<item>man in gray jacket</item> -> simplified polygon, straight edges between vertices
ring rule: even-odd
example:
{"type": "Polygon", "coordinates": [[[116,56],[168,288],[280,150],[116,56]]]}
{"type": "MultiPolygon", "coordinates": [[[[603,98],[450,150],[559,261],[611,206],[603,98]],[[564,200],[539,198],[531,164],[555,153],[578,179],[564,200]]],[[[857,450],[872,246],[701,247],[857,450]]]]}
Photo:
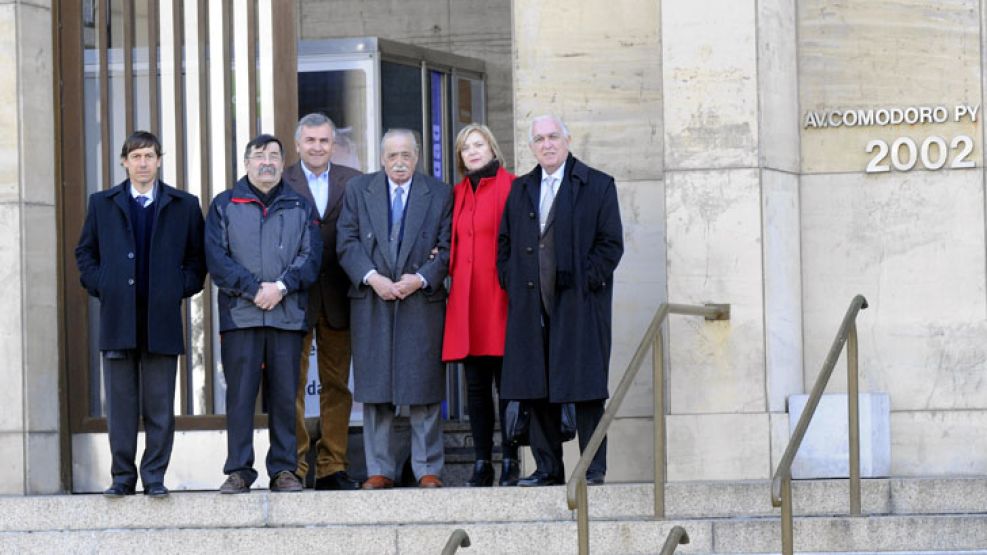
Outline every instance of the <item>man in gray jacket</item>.
{"type": "Polygon", "coordinates": [[[229,476],[219,490],[223,493],[247,493],[258,475],[254,469],[253,430],[254,408],[262,376],[269,419],[270,447],[266,462],[271,491],[302,491],[302,485],[296,476],[295,391],[299,370],[301,342],[306,326],[306,290],[317,280],[322,250],[317,213],[307,200],[282,183],[283,153],[279,139],[262,133],[247,144],[244,155],[247,175],[212,201],[206,223],[206,261],[214,283],[218,286],[222,365],[226,379],[228,455],[223,472],[229,476]]]}

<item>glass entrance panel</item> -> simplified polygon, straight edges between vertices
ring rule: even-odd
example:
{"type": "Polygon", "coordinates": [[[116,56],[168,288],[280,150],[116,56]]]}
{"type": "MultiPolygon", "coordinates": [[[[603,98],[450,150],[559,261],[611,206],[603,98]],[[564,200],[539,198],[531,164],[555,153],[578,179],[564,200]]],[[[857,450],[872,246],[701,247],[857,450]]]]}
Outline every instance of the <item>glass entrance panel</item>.
{"type": "Polygon", "coordinates": [[[298,75],[298,95],[299,117],[315,112],[323,113],[332,119],[336,126],[336,141],[331,162],[370,172],[378,168],[375,152],[376,134],[375,130],[376,118],[373,110],[372,63],[368,61],[340,61],[300,67],[298,75]]]}
{"type": "MultiPolygon", "coordinates": [[[[451,124],[450,141],[450,156],[454,156],[454,141],[460,130],[471,123],[486,123],[485,91],[484,87],[485,83],[482,79],[468,76],[454,72],[451,76],[451,100],[450,104],[451,124]]],[[[453,181],[459,181],[462,177],[457,171],[453,181]]],[[[454,162],[450,167],[455,171],[456,166],[454,162]]]]}
{"type": "MultiPolygon", "coordinates": [[[[421,67],[408,65],[382,60],[380,66],[381,84],[380,91],[382,132],[397,128],[407,128],[417,133],[420,145],[424,148],[423,94],[422,71],[421,67]]],[[[424,166],[426,157],[423,151],[419,157],[418,170],[427,173],[424,166]]]]}

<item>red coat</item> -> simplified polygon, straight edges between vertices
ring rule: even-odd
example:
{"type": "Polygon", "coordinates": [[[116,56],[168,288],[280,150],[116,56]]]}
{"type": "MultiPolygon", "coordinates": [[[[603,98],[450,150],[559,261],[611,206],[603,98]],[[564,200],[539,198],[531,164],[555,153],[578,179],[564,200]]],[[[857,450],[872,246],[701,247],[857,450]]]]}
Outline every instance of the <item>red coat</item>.
{"type": "Polygon", "coordinates": [[[508,303],[506,293],[500,286],[497,275],[496,260],[499,225],[514,176],[500,167],[494,177],[481,179],[475,193],[467,178],[455,186],[449,273],[451,280],[446,316],[442,357],[444,361],[460,360],[468,356],[503,356],[505,341],[508,303]]]}

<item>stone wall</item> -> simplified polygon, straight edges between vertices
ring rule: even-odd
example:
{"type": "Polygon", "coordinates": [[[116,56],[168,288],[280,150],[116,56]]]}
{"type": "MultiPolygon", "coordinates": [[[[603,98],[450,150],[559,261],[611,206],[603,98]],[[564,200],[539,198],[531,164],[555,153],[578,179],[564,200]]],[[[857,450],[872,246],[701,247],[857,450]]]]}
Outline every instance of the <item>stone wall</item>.
{"type": "MultiPolygon", "coordinates": [[[[898,475],[987,473],[987,304],[985,264],[984,174],[982,165],[983,126],[966,118],[954,122],[951,114],[947,123],[802,129],[802,218],[806,380],[816,375],[849,298],[862,292],[873,306],[859,316],[861,391],[888,392],[891,403],[892,474],[898,475]],[[956,135],[970,135],[976,146],[970,157],[977,168],[926,170],[919,163],[912,171],[864,172],[873,155],[864,151],[868,140],[908,137],[920,145],[930,136],[942,136],[948,144],[956,135]]],[[[839,2],[812,0],[799,2],[799,86],[802,111],[892,107],[978,105],[983,104],[983,6],[976,0],[926,2],[860,0],[839,2]]],[[[834,390],[845,391],[845,373],[834,376],[834,390]]]]}

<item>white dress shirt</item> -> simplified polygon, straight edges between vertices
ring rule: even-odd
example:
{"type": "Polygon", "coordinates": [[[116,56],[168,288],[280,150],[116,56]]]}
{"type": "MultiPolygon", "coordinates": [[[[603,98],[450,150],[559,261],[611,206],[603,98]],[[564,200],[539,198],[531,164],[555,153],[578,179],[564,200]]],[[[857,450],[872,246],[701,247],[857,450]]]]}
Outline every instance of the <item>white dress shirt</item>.
{"type": "Polygon", "coordinates": [[[317,210],[320,217],[324,215],[328,204],[329,196],[329,169],[331,165],[327,167],[325,171],[318,175],[314,174],[306,165],[303,160],[300,165],[308,183],[309,188],[315,201],[317,210]]]}
{"type": "Polygon", "coordinates": [[[157,185],[157,180],[155,182],[147,193],[139,193],[136,189],[131,182],[129,189],[131,194],[134,199],[137,199],[138,196],[143,196],[148,199],[144,206],[148,206],[153,203],[155,197],[155,193],[157,185]]]}

